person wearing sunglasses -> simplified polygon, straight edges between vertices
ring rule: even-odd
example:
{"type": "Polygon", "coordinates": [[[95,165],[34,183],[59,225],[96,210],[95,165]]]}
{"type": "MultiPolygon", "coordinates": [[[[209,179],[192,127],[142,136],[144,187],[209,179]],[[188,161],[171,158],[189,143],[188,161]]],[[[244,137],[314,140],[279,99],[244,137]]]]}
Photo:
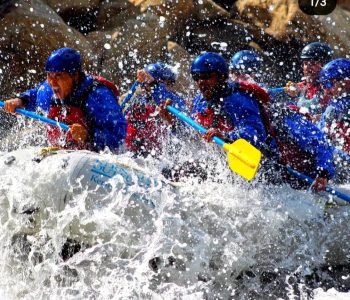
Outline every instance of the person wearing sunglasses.
{"type": "Polygon", "coordinates": [[[333,144],[339,147],[344,151],[350,154],[350,59],[339,58],[330,62],[323,67],[320,74],[320,81],[325,91],[325,93],[331,97],[331,99],[327,107],[321,117],[317,126],[327,133],[333,144]]]}
{"type": "Polygon", "coordinates": [[[286,91],[288,95],[295,99],[296,103],[299,108],[305,108],[305,111],[317,119],[319,114],[325,109],[329,98],[323,94],[323,91],[319,81],[319,77],[322,66],[331,60],[333,55],[333,51],[328,44],[318,42],[314,42],[305,46],[302,50],[300,57],[303,63],[303,80],[298,83],[293,83],[291,82],[287,84],[286,91]]]}

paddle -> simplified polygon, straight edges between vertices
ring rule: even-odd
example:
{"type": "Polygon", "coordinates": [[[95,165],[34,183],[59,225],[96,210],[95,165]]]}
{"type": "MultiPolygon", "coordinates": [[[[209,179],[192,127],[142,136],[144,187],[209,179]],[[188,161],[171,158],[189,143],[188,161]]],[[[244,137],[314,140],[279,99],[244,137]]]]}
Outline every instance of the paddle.
{"type": "MultiPolygon", "coordinates": [[[[213,141],[220,146],[227,152],[227,156],[230,168],[232,170],[243,177],[248,180],[252,180],[256,174],[262,155],[260,151],[245,140],[243,139],[237,139],[233,144],[228,144],[223,141],[217,137],[213,137],[213,141]]],[[[207,130],[196,122],[172,106],[167,104],[167,109],[176,116],[183,121],[201,133],[205,134],[207,130]]]]}
{"type": "MultiPolygon", "coordinates": [[[[345,201],[350,202],[350,196],[347,195],[333,188],[334,187],[327,186],[326,188],[326,192],[331,193],[329,194],[335,195],[345,201]]],[[[297,171],[296,171],[289,167],[287,167],[288,172],[302,180],[304,180],[311,184],[315,181],[311,178],[297,171]]]]}
{"type": "MultiPolygon", "coordinates": [[[[250,181],[254,177],[261,158],[261,152],[253,146],[246,141],[242,139],[240,139],[231,144],[224,143],[220,138],[214,137],[213,140],[219,145],[225,149],[228,153],[228,157],[230,168],[237,173],[250,181]]],[[[190,118],[172,106],[168,105],[167,108],[168,110],[180,119],[188,124],[203,134],[206,132],[206,129],[190,118]]],[[[340,198],[350,203],[350,196],[346,195],[335,189],[333,187],[327,186],[325,191],[340,198]]],[[[305,180],[311,184],[315,181],[311,178],[288,167],[287,168],[288,172],[292,174],[302,180],[305,180]]]]}
{"type": "MultiPolygon", "coordinates": [[[[34,113],[30,111],[25,110],[20,108],[16,108],[15,112],[33,119],[35,119],[49,124],[52,125],[60,127],[64,130],[67,131],[69,130],[69,126],[63,123],[56,121],[52,119],[41,116],[34,113]]],[[[4,107],[4,102],[2,101],[0,101],[0,107],[4,107]]]]}
{"type": "Polygon", "coordinates": [[[272,88],[268,89],[268,94],[272,96],[286,91],[286,88],[284,87],[275,87],[277,88],[272,88]]]}
{"type": "Polygon", "coordinates": [[[350,162],[350,155],[343,151],[334,147],[333,149],[334,153],[335,153],[342,159],[348,162],[350,162]]]}
{"type": "Polygon", "coordinates": [[[122,105],[120,105],[123,112],[124,113],[128,107],[128,103],[132,97],[135,92],[137,88],[140,84],[138,81],[135,81],[128,92],[127,96],[125,98],[121,104],[122,105]]]}

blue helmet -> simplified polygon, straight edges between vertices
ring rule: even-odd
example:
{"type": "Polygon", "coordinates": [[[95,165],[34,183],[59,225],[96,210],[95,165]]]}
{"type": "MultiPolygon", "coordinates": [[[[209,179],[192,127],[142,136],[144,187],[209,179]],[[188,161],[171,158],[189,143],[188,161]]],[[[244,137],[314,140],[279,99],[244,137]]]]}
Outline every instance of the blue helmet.
{"type": "Polygon", "coordinates": [[[175,72],[167,65],[163,63],[159,62],[156,63],[147,65],[144,70],[146,71],[156,80],[171,81],[169,82],[175,83],[177,77],[175,72]]]}
{"type": "Polygon", "coordinates": [[[328,62],[332,59],[333,53],[333,51],[329,45],[324,43],[317,42],[313,42],[305,46],[302,50],[300,58],[303,60],[309,60],[318,61],[324,63],[328,62]]]}
{"type": "Polygon", "coordinates": [[[232,58],[231,57],[231,62],[230,67],[235,70],[248,74],[249,73],[258,71],[258,70],[261,66],[262,62],[262,58],[255,52],[250,50],[243,50],[234,54],[232,58]]]}
{"type": "Polygon", "coordinates": [[[64,72],[73,73],[82,71],[82,66],[80,53],[76,50],[70,48],[64,47],[66,48],[61,48],[56,50],[51,53],[46,63],[45,68],[46,72],[64,72]]]}
{"type": "Polygon", "coordinates": [[[335,80],[350,79],[350,60],[348,59],[343,58],[340,58],[333,60],[325,65],[322,69],[320,73],[320,82],[323,84],[330,82],[335,79],[335,80]]]}
{"type": "Polygon", "coordinates": [[[224,76],[225,78],[228,77],[228,65],[225,60],[220,54],[211,52],[205,52],[199,55],[193,60],[191,68],[191,74],[202,73],[217,73],[224,76]]]}

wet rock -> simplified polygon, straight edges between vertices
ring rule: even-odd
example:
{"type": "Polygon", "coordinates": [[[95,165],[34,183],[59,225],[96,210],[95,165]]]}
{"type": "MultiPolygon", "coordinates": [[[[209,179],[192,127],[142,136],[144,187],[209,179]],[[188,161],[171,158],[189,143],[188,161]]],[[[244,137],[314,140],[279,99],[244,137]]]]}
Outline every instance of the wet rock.
{"type": "Polygon", "coordinates": [[[175,42],[169,41],[167,45],[168,56],[172,66],[175,66],[176,72],[177,70],[178,76],[174,88],[175,91],[189,91],[193,90],[193,97],[195,93],[195,89],[191,88],[191,85],[194,85],[194,83],[191,79],[190,69],[192,57],[182,46],[175,42]]]}
{"type": "MultiPolygon", "coordinates": [[[[139,6],[142,12],[149,10],[158,15],[167,18],[175,20],[188,18],[192,13],[194,9],[194,0],[179,0],[175,1],[163,0],[130,0],[130,2],[136,6],[139,6]]],[[[202,2],[207,2],[206,0],[202,2]]]]}
{"type": "MultiPolygon", "coordinates": [[[[92,63],[87,67],[92,73],[98,75],[102,73],[106,73],[103,66],[108,52],[115,39],[119,34],[117,30],[113,30],[111,31],[95,31],[88,33],[85,37],[89,43],[91,48],[90,62],[92,63]]],[[[113,78],[106,77],[110,80],[113,80],[113,78]]]]}
{"type": "Polygon", "coordinates": [[[260,276],[260,282],[263,284],[267,284],[273,282],[277,277],[277,273],[275,272],[264,271],[260,276]]]}
{"type": "Polygon", "coordinates": [[[45,0],[48,6],[49,6],[59,13],[64,13],[67,11],[72,11],[75,9],[85,9],[85,10],[93,8],[98,6],[100,2],[100,0],[63,0],[59,1],[53,0],[45,0]]]}
{"type": "Polygon", "coordinates": [[[157,273],[160,269],[162,263],[162,259],[159,257],[155,257],[151,259],[150,259],[148,264],[151,270],[157,273]]]}
{"type": "Polygon", "coordinates": [[[345,8],[345,9],[350,11],[350,2],[347,0],[337,0],[337,5],[343,8],[345,8]]]}
{"type": "Polygon", "coordinates": [[[263,29],[268,33],[278,38],[286,38],[288,28],[290,23],[296,16],[298,13],[300,18],[304,19],[301,12],[298,6],[298,2],[293,0],[270,0],[262,2],[255,0],[239,0],[236,2],[236,6],[241,17],[248,22],[257,26],[263,29]]]}
{"type": "Polygon", "coordinates": [[[81,32],[86,33],[96,29],[96,18],[100,1],[98,0],[77,0],[69,1],[71,0],[60,1],[50,0],[46,0],[47,4],[58,14],[59,14],[66,23],[70,26],[80,31],[81,32]]]}
{"type": "Polygon", "coordinates": [[[60,257],[65,261],[67,260],[77,253],[86,249],[89,247],[87,244],[82,243],[70,238],[68,238],[62,247],[61,251],[60,252],[60,257]]]}
{"type": "Polygon", "coordinates": [[[12,95],[14,83],[17,90],[23,90],[44,78],[43,66],[48,55],[52,50],[65,45],[76,48],[83,53],[87,69],[102,75],[116,82],[124,93],[135,78],[136,69],[157,60],[164,60],[180,66],[181,75],[176,88],[180,91],[188,91],[190,85],[188,67],[194,55],[204,50],[221,51],[228,60],[234,52],[244,49],[255,49],[263,56],[266,69],[266,83],[285,84],[287,74],[292,81],[300,78],[299,68],[290,65],[290,61],[294,61],[298,67],[300,50],[308,42],[316,38],[334,44],[339,43],[338,55],[344,55],[349,48],[348,43],[349,35],[341,28],[346,28],[349,21],[349,12],[343,8],[348,6],[344,0],[330,16],[311,17],[301,13],[295,0],[270,0],[261,2],[257,0],[241,0],[237,1],[215,0],[190,1],[186,0],[171,1],[167,0],[123,0],[99,1],[95,0],[75,1],[31,0],[33,1],[8,1],[0,6],[0,16],[2,29],[0,52],[0,67],[3,72],[1,90],[3,95],[12,95]],[[273,82],[276,76],[278,80],[273,82]]]}
{"type": "Polygon", "coordinates": [[[166,51],[166,39],[167,31],[159,26],[159,21],[158,17],[152,14],[145,14],[137,20],[132,19],[127,21],[126,22],[113,42],[110,50],[106,52],[104,61],[102,65],[102,75],[116,82],[120,87],[124,77],[135,78],[137,68],[143,68],[145,64],[148,64],[158,60],[164,60],[166,51]]]}
{"type": "Polygon", "coordinates": [[[195,7],[197,12],[193,15],[195,15],[201,20],[202,20],[221,17],[222,18],[228,18],[230,14],[229,13],[224,7],[225,6],[221,6],[216,3],[217,1],[208,0],[206,1],[202,1],[203,4],[199,4],[195,7]]]}
{"type": "Polygon", "coordinates": [[[342,56],[348,55],[350,51],[349,38],[350,40],[350,33],[348,29],[347,31],[350,21],[350,4],[348,4],[348,10],[342,9],[341,5],[337,5],[336,9],[329,15],[323,16],[319,16],[318,19],[321,25],[320,27],[326,32],[329,37],[329,41],[332,45],[336,45],[337,47],[335,51],[337,55],[342,56]]]}
{"type": "Polygon", "coordinates": [[[97,30],[111,30],[117,27],[121,27],[128,19],[134,19],[140,12],[140,8],[134,5],[130,1],[124,0],[117,0],[113,1],[104,1],[100,6],[97,18],[96,23],[97,30]]]}
{"type": "Polygon", "coordinates": [[[65,45],[74,47],[81,51],[86,60],[89,59],[87,55],[90,50],[90,46],[82,34],[69,27],[55,11],[39,0],[31,1],[18,1],[8,9],[8,13],[4,15],[0,22],[2,30],[0,36],[1,40],[0,47],[0,67],[2,71],[1,92],[2,95],[10,95],[13,91],[14,85],[17,91],[21,91],[31,86],[40,81],[45,77],[44,70],[44,65],[49,54],[54,50],[65,45]]]}
{"type": "MultiPolygon", "coordinates": [[[[253,24],[264,31],[271,36],[277,39],[285,42],[293,40],[297,40],[303,42],[304,44],[318,40],[332,44],[336,41],[340,43],[342,48],[348,48],[348,44],[339,38],[343,27],[339,26],[334,26],[335,28],[326,30],[324,24],[319,22],[319,17],[311,17],[301,12],[299,8],[298,1],[294,0],[268,0],[262,2],[258,0],[237,0],[234,11],[239,13],[234,15],[246,23],[253,24]],[[330,34],[329,30],[333,31],[333,34],[330,34]]],[[[333,14],[321,17],[322,20],[333,16],[333,14]]],[[[346,49],[342,53],[346,53],[346,49]]],[[[343,11],[340,7],[339,9],[343,11]]]]}
{"type": "Polygon", "coordinates": [[[224,8],[225,10],[230,11],[230,10],[236,1],[236,0],[216,0],[212,1],[224,8]]]}

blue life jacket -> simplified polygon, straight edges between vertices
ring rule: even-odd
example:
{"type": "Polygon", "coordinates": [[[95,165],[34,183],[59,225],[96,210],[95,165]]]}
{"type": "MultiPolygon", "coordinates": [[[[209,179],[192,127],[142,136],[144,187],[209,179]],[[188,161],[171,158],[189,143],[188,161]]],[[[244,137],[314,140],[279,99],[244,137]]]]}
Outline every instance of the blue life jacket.
{"type": "Polygon", "coordinates": [[[333,122],[338,123],[343,121],[343,119],[350,119],[350,96],[344,96],[346,97],[335,98],[337,99],[332,99],[329,103],[327,107],[321,116],[320,120],[317,125],[321,130],[325,129],[327,127],[327,123],[329,125],[333,122]]]}
{"type": "MultiPolygon", "coordinates": [[[[224,117],[228,123],[232,124],[233,130],[227,132],[228,139],[234,141],[241,137],[246,140],[256,147],[263,151],[266,146],[269,147],[267,139],[269,130],[264,123],[261,108],[259,105],[258,100],[248,93],[240,90],[238,83],[229,83],[214,93],[214,94],[210,100],[204,99],[202,95],[197,95],[193,101],[192,113],[191,111],[192,117],[196,119],[199,113],[203,114],[207,108],[212,108],[216,110],[216,114],[224,117]]],[[[213,124],[214,129],[217,125],[213,124]]]]}
{"type": "Polygon", "coordinates": [[[313,178],[320,176],[330,179],[335,175],[335,170],[333,162],[333,150],[329,145],[325,136],[316,126],[304,116],[294,111],[285,108],[274,120],[274,126],[279,148],[280,160],[284,165],[289,165],[294,169],[307,175],[313,178]]]}

